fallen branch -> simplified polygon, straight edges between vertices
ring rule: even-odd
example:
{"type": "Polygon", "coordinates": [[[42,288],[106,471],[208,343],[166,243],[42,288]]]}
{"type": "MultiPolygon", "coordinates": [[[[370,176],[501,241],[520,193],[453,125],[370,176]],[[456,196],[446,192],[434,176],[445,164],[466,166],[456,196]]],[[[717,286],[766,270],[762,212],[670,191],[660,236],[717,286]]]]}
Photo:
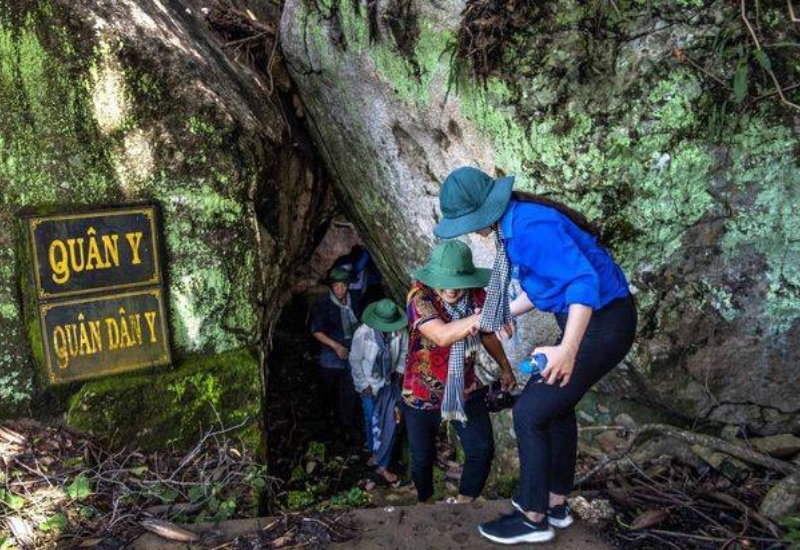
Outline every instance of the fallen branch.
{"type": "Polygon", "coordinates": [[[750,517],[757,523],[769,531],[774,537],[779,538],[780,535],[776,525],[766,517],[751,508],[734,497],[730,495],[716,491],[713,491],[706,494],[706,496],[728,505],[736,509],[750,517]]]}
{"type": "Polygon", "coordinates": [[[762,453],[726,441],[719,438],[689,431],[663,424],[645,424],[634,430],[633,435],[621,455],[627,455],[641,436],[654,433],[682,440],[690,444],[704,446],[724,453],[746,462],[788,475],[800,473],[800,467],[768,456],[762,453]]]}

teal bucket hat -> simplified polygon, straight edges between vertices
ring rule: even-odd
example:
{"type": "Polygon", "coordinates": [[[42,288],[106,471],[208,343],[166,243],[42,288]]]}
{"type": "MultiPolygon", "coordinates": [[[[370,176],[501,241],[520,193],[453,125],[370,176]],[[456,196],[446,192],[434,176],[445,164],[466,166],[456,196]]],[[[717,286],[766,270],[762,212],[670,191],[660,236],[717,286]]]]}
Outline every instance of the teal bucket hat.
{"type": "Polygon", "coordinates": [[[434,229],[434,234],[440,238],[452,238],[489,227],[502,216],[510,200],[515,176],[502,177],[496,180],[484,172],[476,168],[465,166],[452,171],[445,180],[439,193],[440,207],[443,217],[434,229]]]}
{"type": "Polygon", "coordinates": [[[362,316],[362,322],[370,327],[383,332],[391,332],[399,330],[407,326],[407,318],[404,311],[390,299],[384,299],[371,303],[366,307],[362,316]]]}
{"type": "Polygon", "coordinates": [[[453,289],[482,288],[487,285],[491,275],[491,270],[484,268],[475,268],[471,250],[466,243],[456,240],[450,240],[439,244],[433,250],[427,264],[413,272],[415,278],[429,287],[439,289],[453,289]]]}

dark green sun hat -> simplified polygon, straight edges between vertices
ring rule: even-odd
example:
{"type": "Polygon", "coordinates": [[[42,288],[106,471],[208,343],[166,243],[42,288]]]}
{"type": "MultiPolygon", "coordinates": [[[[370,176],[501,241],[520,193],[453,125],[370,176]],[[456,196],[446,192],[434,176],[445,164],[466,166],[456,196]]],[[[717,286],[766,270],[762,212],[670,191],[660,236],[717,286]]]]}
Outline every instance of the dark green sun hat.
{"type": "Polygon", "coordinates": [[[391,332],[399,330],[407,326],[407,318],[405,313],[402,308],[389,299],[382,299],[368,305],[365,309],[362,318],[362,322],[374,329],[385,332],[391,332]]]}
{"type": "Polygon", "coordinates": [[[352,278],[352,274],[348,269],[341,267],[335,267],[329,271],[326,281],[327,284],[330,285],[337,282],[349,283],[352,278]]]}
{"type": "Polygon", "coordinates": [[[495,179],[477,168],[465,166],[451,172],[442,185],[439,196],[443,218],[434,229],[434,234],[440,238],[452,238],[489,227],[502,216],[510,200],[514,181],[514,176],[495,179]]]}
{"type": "Polygon", "coordinates": [[[439,244],[433,250],[427,264],[413,272],[415,278],[429,287],[439,289],[453,289],[482,288],[487,285],[491,275],[491,270],[484,268],[476,268],[474,264],[471,250],[466,243],[456,240],[450,240],[439,244]]]}

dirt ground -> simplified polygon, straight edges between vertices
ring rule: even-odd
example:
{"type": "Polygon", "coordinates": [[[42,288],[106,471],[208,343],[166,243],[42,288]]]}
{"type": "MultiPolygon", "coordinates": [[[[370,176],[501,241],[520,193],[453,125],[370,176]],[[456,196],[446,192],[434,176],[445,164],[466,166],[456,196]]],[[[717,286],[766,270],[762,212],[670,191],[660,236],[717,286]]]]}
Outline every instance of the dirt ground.
{"type": "MultiPolygon", "coordinates": [[[[442,504],[376,508],[354,510],[348,514],[355,537],[347,541],[333,544],[329,548],[333,550],[457,550],[464,549],[477,550],[502,548],[483,539],[477,532],[478,523],[495,518],[498,514],[510,512],[508,501],[487,501],[466,505],[446,505],[442,504]]],[[[133,545],[133,550],[185,550],[202,548],[227,547],[225,543],[239,536],[258,531],[271,523],[269,517],[255,520],[239,520],[222,523],[215,529],[211,527],[196,528],[198,532],[206,532],[200,545],[170,542],[152,534],[143,535],[133,545]]],[[[610,550],[610,546],[579,521],[567,530],[559,531],[553,542],[539,545],[543,548],[557,548],[561,550],[610,550]]]]}

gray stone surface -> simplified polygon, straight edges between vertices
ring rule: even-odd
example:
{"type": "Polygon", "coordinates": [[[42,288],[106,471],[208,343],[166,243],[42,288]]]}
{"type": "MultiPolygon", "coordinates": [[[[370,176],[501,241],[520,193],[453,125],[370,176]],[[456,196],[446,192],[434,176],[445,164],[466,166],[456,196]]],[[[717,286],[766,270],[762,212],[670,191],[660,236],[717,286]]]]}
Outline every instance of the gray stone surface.
{"type": "MultiPolygon", "coordinates": [[[[511,45],[483,86],[463,77],[470,72],[468,62],[452,58],[462,3],[405,2],[405,33],[397,34],[390,26],[397,2],[379,2],[376,33],[371,32],[365,11],[355,12],[350,2],[331,2],[335,18],[310,0],[288,0],[281,19],[284,50],[338,196],[387,275],[397,297],[402,296],[410,269],[423,262],[432,244],[431,229],[439,217],[435,200],[442,177],[461,164],[477,165],[493,174],[517,174],[517,188],[550,194],[603,221],[614,252],[637,290],[641,321],[637,346],[624,367],[602,384],[602,391],[652,404],[679,420],[703,419],[740,425],[758,435],[800,431],[800,381],[794,371],[800,362],[800,248],[798,211],[780,205],[796,204],[800,180],[796,154],[798,119],[776,102],[761,102],[743,118],[711,77],[697,66],[716,67],[723,82],[732,82],[738,53],[717,47],[719,35],[748,38],[735,8],[721,1],[699,7],[676,1],[660,3],[655,13],[644,5],[626,6],[622,18],[602,17],[580,2],[537,5],[527,25],[507,37],[511,45]]],[[[777,13],[763,32],[788,32],[785,14],[777,13]]],[[[492,246],[474,237],[475,254],[487,266],[492,246]]]]}

